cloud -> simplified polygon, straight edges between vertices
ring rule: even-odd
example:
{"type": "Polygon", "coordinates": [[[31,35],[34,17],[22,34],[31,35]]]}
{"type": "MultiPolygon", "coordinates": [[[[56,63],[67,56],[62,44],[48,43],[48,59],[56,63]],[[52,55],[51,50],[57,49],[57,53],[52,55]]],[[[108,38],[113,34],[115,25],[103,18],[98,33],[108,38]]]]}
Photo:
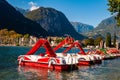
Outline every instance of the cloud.
{"type": "Polygon", "coordinates": [[[32,2],[27,3],[32,7],[30,7],[30,11],[32,11],[39,8],[39,6],[37,6],[37,3],[35,3],[31,1],[32,2]]]}

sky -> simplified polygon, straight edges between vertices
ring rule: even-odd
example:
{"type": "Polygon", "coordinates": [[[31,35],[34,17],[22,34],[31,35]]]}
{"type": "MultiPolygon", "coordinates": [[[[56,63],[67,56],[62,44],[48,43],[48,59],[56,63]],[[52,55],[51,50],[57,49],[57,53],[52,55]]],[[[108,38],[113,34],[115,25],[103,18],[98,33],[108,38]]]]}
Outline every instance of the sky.
{"type": "Polygon", "coordinates": [[[17,7],[25,9],[30,9],[31,11],[40,7],[50,7],[62,12],[63,12],[68,19],[69,21],[76,22],[80,22],[86,24],[93,25],[95,27],[103,20],[110,17],[111,16],[112,16],[108,10],[107,10],[108,8],[107,3],[108,5],[108,0],[7,0],[9,3],[15,7],[17,7]]]}

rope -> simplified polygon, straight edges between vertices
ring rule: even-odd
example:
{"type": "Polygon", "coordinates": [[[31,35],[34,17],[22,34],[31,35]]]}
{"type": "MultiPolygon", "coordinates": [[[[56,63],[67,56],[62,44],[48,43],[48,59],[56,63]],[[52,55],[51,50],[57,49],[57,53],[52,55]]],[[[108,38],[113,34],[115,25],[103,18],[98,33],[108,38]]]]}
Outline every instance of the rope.
{"type": "Polygon", "coordinates": [[[24,56],[22,56],[19,61],[19,64],[22,64],[20,63],[24,60],[24,56]]]}
{"type": "MultiPolygon", "coordinates": [[[[51,65],[53,64],[55,64],[57,63],[53,60],[55,59],[50,59],[48,63],[48,67],[49,69],[51,65]]],[[[53,66],[53,71],[55,69],[54,65],[53,66]]]]}
{"type": "Polygon", "coordinates": [[[52,61],[49,61],[48,65],[49,69],[52,63],[52,61]]]}

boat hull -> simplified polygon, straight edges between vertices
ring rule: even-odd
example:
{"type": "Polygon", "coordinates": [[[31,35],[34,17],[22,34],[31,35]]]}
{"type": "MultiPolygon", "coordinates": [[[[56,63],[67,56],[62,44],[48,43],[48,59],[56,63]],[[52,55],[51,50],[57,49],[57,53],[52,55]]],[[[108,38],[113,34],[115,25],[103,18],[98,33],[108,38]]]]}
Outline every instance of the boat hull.
{"type": "Polygon", "coordinates": [[[22,62],[18,65],[21,66],[27,66],[36,67],[45,68],[53,70],[66,71],[78,69],[77,64],[73,64],[61,65],[51,64],[50,66],[46,63],[42,63],[34,62],[24,61],[20,61],[22,62]]]}
{"type": "Polygon", "coordinates": [[[106,60],[115,59],[115,57],[104,57],[103,60],[106,60]]]}
{"type": "Polygon", "coordinates": [[[78,65],[82,65],[89,66],[94,64],[94,61],[80,61],[79,60],[78,65]]]}
{"type": "Polygon", "coordinates": [[[102,60],[95,60],[95,62],[93,63],[97,64],[101,64],[102,62],[102,60]]]}

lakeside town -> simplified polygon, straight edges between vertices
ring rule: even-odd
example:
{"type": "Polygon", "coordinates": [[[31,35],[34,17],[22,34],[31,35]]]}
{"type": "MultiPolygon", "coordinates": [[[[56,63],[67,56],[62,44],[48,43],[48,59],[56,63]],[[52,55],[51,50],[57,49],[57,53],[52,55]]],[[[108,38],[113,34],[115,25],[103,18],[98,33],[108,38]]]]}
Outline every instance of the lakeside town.
{"type": "MultiPolygon", "coordinates": [[[[0,46],[24,46],[33,47],[35,44],[40,38],[35,37],[33,36],[29,36],[28,34],[24,36],[28,36],[26,37],[12,38],[8,38],[8,40],[6,39],[5,43],[1,38],[3,37],[0,37],[0,46]]],[[[115,44],[112,40],[110,44],[113,46],[106,46],[106,44],[105,40],[102,40],[102,37],[99,37],[95,39],[91,38],[86,39],[82,40],[76,40],[79,41],[81,45],[85,48],[89,49],[96,48],[96,49],[101,48],[115,48],[119,49],[120,47],[120,43],[118,39],[117,41],[116,39],[115,44]],[[96,40],[97,42],[98,43],[95,42],[96,40]]],[[[47,38],[43,38],[47,40],[48,40],[52,47],[56,46],[66,38],[67,37],[52,37],[48,36],[47,38]]]]}

